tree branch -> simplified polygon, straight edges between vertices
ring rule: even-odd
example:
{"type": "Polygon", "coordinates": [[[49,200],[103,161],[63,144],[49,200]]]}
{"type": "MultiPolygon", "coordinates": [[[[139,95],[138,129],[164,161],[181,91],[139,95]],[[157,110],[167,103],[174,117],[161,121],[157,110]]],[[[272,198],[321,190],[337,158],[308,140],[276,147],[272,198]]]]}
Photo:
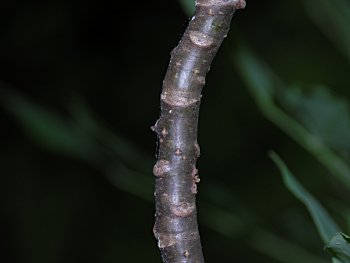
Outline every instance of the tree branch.
{"type": "Polygon", "coordinates": [[[161,116],[152,129],[158,134],[158,159],[153,169],[156,180],[155,198],[156,202],[156,221],[154,227],[154,234],[158,241],[158,244],[164,263],[199,263],[204,262],[198,229],[195,199],[199,179],[196,167],[196,161],[200,154],[200,150],[197,141],[198,114],[202,89],[205,83],[205,77],[212,61],[229,29],[230,23],[235,10],[245,7],[245,0],[197,0],[195,14],[189,24],[179,44],[171,53],[171,60],[163,84],[163,88],[161,96],[161,116]]]}

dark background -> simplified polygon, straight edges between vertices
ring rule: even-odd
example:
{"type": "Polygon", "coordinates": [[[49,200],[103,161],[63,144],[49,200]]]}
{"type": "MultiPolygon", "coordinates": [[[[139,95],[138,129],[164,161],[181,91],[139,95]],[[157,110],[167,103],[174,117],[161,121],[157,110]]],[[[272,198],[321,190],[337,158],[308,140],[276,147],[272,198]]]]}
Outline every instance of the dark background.
{"type": "MultiPolygon", "coordinates": [[[[161,262],[152,230],[154,215],[152,172],[156,137],[149,128],[157,119],[159,112],[159,96],[170,53],[180,39],[189,19],[177,1],[47,1],[8,1],[0,5],[0,60],[1,132],[0,172],[1,212],[1,262],[58,262],[161,262]],[[70,127],[75,135],[70,143],[63,137],[55,141],[62,123],[62,134],[70,127]],[[23,118],[12,107],[26,109],[28,100],[34,113],[23,118]],[[83,108],[98,121],[94,124],[88,123],[78,111],[83,108]],[[145,181],[130,180],[132,187],[128,187],[128,173],[140,175],[145,181]],[[56,124],[41,125],[40,117],[51,119],[57,117],[56,124]],[[102,127],[105,132],[99,138],[94,132],[102,127]],[[111,173],[118,183],[112,183],[111,173]],[[41,111],[49,113],[43,117],[41,111]],[[52,129],[58,132],[52,135],[52,129]]],[[[348,81],[349,65],[344,57],[314,24],[300,1],[258,1],[250,0],[245,11],[238,11],[234,18],[231,31],[212,65],[203,94],[199,127],[201,154],[198,165],[201,178],[198,197],[201,237],[207,262],[281,262],[256,249],[258,242],[254,239],[262,228],[325,258],[321,242],[306,210],[284,187],[277,170],[266,155],[273,148],[289,161],[290,167],[319,198],[336,196],[329,187],[328,172],[281,131],[262,116],[232,63],[232,51],[239,45],[248,45],[274,69],[281,79],[288,83],[322,83],[341,95],[349,98],[348,81]],[[250,227],[243,227],[228,215],[227,210],[250,227]],[[217,216],[209,211],[214,208],[226,212],[217,216]],[[311,174],[320,174],[320,180],[315,181],[311,174]]]]}

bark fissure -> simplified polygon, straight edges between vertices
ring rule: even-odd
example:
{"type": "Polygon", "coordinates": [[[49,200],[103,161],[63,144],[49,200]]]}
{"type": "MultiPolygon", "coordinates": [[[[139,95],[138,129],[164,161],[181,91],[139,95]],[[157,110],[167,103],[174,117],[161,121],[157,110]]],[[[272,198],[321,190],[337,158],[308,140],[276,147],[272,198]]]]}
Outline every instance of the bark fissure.
{"type": "Polygon", "coordinates": [[[244,8],[245,0],[197,0],[195,13],[178,45],[171,53],[171,59],[163,83],[161,98],[161,114],[153,129],[157,133],[159,146],[157,156],[158,160],[153,169],[156,180],[155,198],[156,202],[156,221],[154,227],[154,232],[164,263],[199,263],[204,262],[198,230],[196,204],[197,184],[200,180],[196,166],[196,161],[200,154],[200,150],[197,139],[198,116],[202,89],[205,83],[205,77],[210,68],[211,63],[217,51],[228,32],[232,16],[237,9],[244,8]]]}

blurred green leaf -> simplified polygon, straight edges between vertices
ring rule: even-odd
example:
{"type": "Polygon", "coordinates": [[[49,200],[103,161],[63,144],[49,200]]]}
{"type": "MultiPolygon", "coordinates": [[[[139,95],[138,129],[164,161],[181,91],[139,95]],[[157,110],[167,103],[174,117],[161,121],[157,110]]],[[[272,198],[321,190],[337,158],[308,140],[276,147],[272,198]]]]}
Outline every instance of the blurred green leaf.
{"type": "Polygon", "coordinates": [[[296,118],[309,131],[321,141],[336,150],[345,151],[350,152],[350,114],[347,101],[331,94],[329,90],[324,87],[315,87],[310,94],[304,94],[301,89],[295,88],[283,89],[280,95],[281,102],[296,118]]]}
{"type": "Polygon", "coordinates": [[[253,53],[246,48],[242,47],[237,53],[234,57],[235,61],[238,66],[239,72],[252,92],[251,93],[258,104],[262,110],[266,110],[267,115],[273,103],[273,95],[275,91],[276,79],[273,74],[265,64],[261,61],[256,58],[253,53]]]}
{"type": "Polygon", "coordinates": [[[119,189],[148,201],[153,200],[152,187],[152,178],[139,173],[128,168],[125,164],[129,164],[139,162],[133,167],[139,167],[143,171],[152,166],[152,162],[148,156],[144,156],[141,150],[137,150],[131,143],[106,129],[92,117],[86,105],[81,101],[76,101],[75,105],[72,109],[74,119],[64,119],[59,114],[52,112],[20,94],[9,90],[0,90],[3,95],[2,105],[8,113],[10,113],[31,139],[41,147],[46,150],[82,160],[92,165],[104,174],[106,179],[119,189]]]}
{"type": "Polygon", "coordinates": [[[337,199],[333,199],[330,203],[330,206],[335,213],[339,214],[341,218],[345,221],[346,231],[344,232],[350,232],[350,209],[349,205],[337,199]]]}
{"type": "Polygon", "coordinates": [[[70,107],[71,116],[64,118],[59,114],[44,107],[19,93],[8,90],[2,89],[3,99],[2,105],[8,113],[10,113],[32,140],[46,150],[77,158],[92,161],[100,158],[98,156],[111,156],[108,158],[119,158],[123,162],[134,167],[138,167],[142,170],[147,169],[152,162],[151,158],[116,132],[111,132],[102,121],[98,121],[93,115],[84,101],[80,97],[76,96],[70,107]]]}
{"type": "Polygon", "coordinates": [[[70,113],[72,114],[73,122],[85,132],[91,139],[96,141],[96,143],[102,146],[107,151],[111,152],[114,156],[114,157],[120,159],[124,163],[131,167],[137,167],[137,171],[145,171],[152,165],[153,159],[147,154],[134,144],[116,131],[109,129],[107,124],[106,124],[92,112],[85,101],[78,96],[75,96],[69,106],[70,113]]]}
{"type": "Polygon", "coordinates": [[[179,0],[180,3],[185,12],[188,16],[192,16],[194,14],[195,8],[195,0],[179,0]]]}
{"type": "Polygon", "coordinates": [[[314,255],[306,250],[291,242],[277,236],[272,233],[263,230],[255,231],[255,235],[252,239],[252,246],[262,253],[280,262],[289,263],[303,262],[312,263],[323,263],[328,262],[320,257],[314,255]]]}
{"type": "Polygon", "coordinates": [[[275,97],[277,92],[287,92],[282,89],[287,89],[283,84],[271,71],[268,66],[263,64],[247,47],[238,49],[233,58],[238,72],[242,77],[250,91],[257,105],[266,118],[272,122],[303,147],[322,164],[343,184],[350,189],[350,168],[348,164],[313,133],[304,127],[292,117],[279,108],[274,102],[275,97]]]}
{"type": "Polygon", "coordinates": [[[216,232],[222,235],[232,239],[236,239],[244,233],[246,226],[245,222],[238,216],[233,213],[219,208],[211,205],[206,205],[203,208],[206,212],[201,221],[206,226],[211,229],[215,229],[216,232]]]}
{"type": "Polygon", "coordinates": [[[291,173],[288,168],[279,156],[275,153],[271,151],[270,156],[275,163],[278,167],[283,177],[283,180],[285,185],[291,193],[305,205],[310,213],[320,235],[324,243],[327,243],[336,233],[341,231],[337,225],[327,212],[317,200],[305,189],[291,173]]]}
{"type": "Polygon", "coordinates": [[[93,153],[95,145],[89,139],[76,125],[63,118],[57,114],[33,102],[21,95],[7,91],[2,104],[7,111],[16,119],[26,133],[39,145],[49,151],[82,158],[90,158],[89,154],[93,153]]]}
{"type": "Polygon", "coordinates": [[[118,189],[137,197],[145,201],[152,202],[154,201],[153,190],[153,178],[149,176],[149,177],[144,174],[139,173],[127,168],[124,164],[116,162],[119,164],[115,166],[98,167],[103,173],[112,185],[113,185],[118,189]]]}
{"type": "Polygon", "coordinates": [[[326,246],[327,251],[328,251],[339,261],[334,261],[337,262],[346,263],[350,263],[350,245],[349,240],[350,242],[350,237],[342,233],[338,233],[334,235],[334,236],[329,242],[326,246]]]}
{"type": "Polygon", "coordinates": [[[319,28],[338,49],[342,53],[350,60],[350,5],[349,1],[343,0],[308,0],[303,2],[310,16],[310,17],[319,28]]]}

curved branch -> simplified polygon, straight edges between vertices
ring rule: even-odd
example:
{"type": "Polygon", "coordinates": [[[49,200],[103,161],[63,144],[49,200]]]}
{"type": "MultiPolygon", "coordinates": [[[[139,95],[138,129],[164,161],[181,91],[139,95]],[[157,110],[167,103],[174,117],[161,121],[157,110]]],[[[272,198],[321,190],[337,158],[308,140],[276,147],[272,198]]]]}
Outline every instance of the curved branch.
{"type": "Polygon", "coordinates": [[[245,0],[197,0],[195,14],[189,24],[179,44],[171,53],[171,60],[163,84],[163,88],[161,96],[161,114],[153,129],[157,133],[159,145],[157,162],[152,170],[156,178],[156,188],[155,192],[156,206],[156,221],[154,227],[154,234],[157,239],[164,263],[199,263],[204,262],[198,229],[197,220],[195,198],[197,191],[197,185],[199,181],[198,172],[195,165],[200,153],[197,137],[198,114],[202,89],[205,83],[205,77],[212,61],[228,31],[233,14],[237,9],[244,8],[245,0]]]}

